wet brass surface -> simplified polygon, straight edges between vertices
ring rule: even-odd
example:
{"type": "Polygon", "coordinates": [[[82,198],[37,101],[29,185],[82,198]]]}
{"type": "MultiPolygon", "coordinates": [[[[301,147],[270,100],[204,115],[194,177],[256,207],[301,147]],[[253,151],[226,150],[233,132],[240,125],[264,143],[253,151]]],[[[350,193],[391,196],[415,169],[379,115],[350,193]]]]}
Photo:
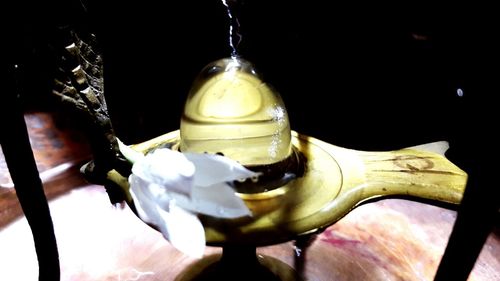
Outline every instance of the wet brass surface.
{"type": "MultiPolygon", "coordinates": [[[[411,148],[384,152],[375,152],[359,151],[335,146],[311,137],[292,132],[292,144],[306,157],[306,170],[304,176],[294,180],[273,192],[272,196],[263,196],[264,199],[241,195],[253,213],[253,217],[234,220],[226,220],[204,217],[203,221],[206,233],[207,243],[213,245],[222,245],[228,243],[266,245],[291,240],[298,236],[320,230],[336,222],[361,203],[372,198],[394,195],[401,195],[440,201],[456,204],[460,203],[467,180],[467,174],[440,154],[411,148]]],[[[177,148],[179,141],[179,131],[174,131],[131,147],[135,150],[145,152],[158,147],[177,148]]],[[[120,185],[127,182],[117,180],[120,185]]]]}

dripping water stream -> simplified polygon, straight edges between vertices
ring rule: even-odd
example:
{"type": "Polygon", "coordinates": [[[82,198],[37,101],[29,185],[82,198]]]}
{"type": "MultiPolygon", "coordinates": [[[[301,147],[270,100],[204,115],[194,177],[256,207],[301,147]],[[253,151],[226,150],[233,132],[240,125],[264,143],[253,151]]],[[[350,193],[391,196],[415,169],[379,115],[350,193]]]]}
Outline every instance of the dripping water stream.
{"type": "Polygon", "coordinates": [[[228,16],[230,21],[229,28],[229,43],[231,50],[231,57],[238,57],[237,48],[241,41],[242,37],[240,33],[240,25],[238,17],[235,10],[235,6],[238,4],[236,0],[222,0],[223,5],[226,7],[228,16]]]}
{"type": "Polygon", "coordinates": [[[295,272],[297,280],[306,280],[305,276],[306,256],[308,247],[310,246],[316,237],[316,233],[312,233],[312,234],[301,236],[296,239],[293,247],[294,251],[294,264],[295,272]]]}

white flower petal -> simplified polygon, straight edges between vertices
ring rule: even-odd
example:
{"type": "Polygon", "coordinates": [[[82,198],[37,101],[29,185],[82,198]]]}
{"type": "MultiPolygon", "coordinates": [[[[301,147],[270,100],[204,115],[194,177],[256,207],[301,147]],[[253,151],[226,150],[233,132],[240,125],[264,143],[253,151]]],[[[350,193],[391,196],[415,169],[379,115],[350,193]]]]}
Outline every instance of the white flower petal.
{"type": "Polygon", "coordinates": [[[169,240],[172,245],[184,253],[197,258],[202,257],[206,245],[204,228],[197,216],[182,209],[174,204],[170,206],[170,212],[165,212],[161,209],[158,210],[163,220],[156,223],[164,225],[166,230],[163,234],[167,240],[169,240]]]}
{"type": "Polygon", "coordinates": [[[147,181],[160,185],[171,191],[177,192],[189,196],[190,194],[194,179],[195,168],[194,164],[187,159],[182,153],[168,149],[158,149],[135,162],[132,168],[133,174],[142,178],[147,181]]]}
{"type": "Polygon", "coordinates": [[[203,227],[197,216],[181,209],[175,205],[174,200],[170,200],[162,204],[164,208],[157,204],[156,199],[150,191],[148,186],[144,186],[144,181],[139,177],[132,175],[128,178],[131,185],[131,194],[135,202],[139,217],[146,222],[157,226],[165,238],[175,247],[184,253],[194,257],[202,257],[205,247],[205,236],[203,227]]]}
{"type": "Polygon", "coordinates": [[[217,183],[230,181],[257,176],[258,174],[247,169],[238,162],[226,157],[218,155],[208,154],[188,153],[184,153],[185,157],[195,165],[196,171],[194,178],[194,186],[210,186],[217,183]]]}
{"type": "MultiPolygon", "coordinates": [[[[169,202],[173,199],[172,195],[176,193],[169,192],[166,188],[157,184],[148,181],[144,179],[133,174],[131,174],[129,178],[129,182],[131,187],[131,194],[135,194],[136,197],[139,197],[140,202],[144,202],[144,204],[157,204],[164,209],[168,211],[169,202]]],[[[185,197],[188,201],[189,197],[188,196],[178,193],[177,193],[177,197],[185,197]]]]}
{"type": "Polygon", "coordinates": [[[145,186],[143,185],[148,183],[144,182],[141,178],[131,174],[129,178],[130,190],[131,195],[135,203],[136,208],[139,216],[142,220],[148,223],[152,223],[155,219],[154,216],[157,215],[155,211],[157,204],[152,197],[148,192],[147,185],[145,186]]]}
{"type": "Polygon", "coordinates": [[[252,215],[251,213],[241,198],[237,196],[232,188],[228,185],[224,183],[219,183],[208,187],[195,186],[192,191],[191,198],[187,205],[185,201],[176,201],[179,206],[187,210],[203,214],[221,218],[235,218],[252,215]]]}
{"type": "Polygon", "coordinates": [[[202,257],[205,247],[205,239],[204,228],[195,213],[203,214],[221,218],[236,218],[251,215],[251,213],[243,201],[226,182],[259,175],[242,166],[237,162],[225,157],[217,155],[186,153],[185,155],[169,149],[159,149],[141,158],[139,156],[132,168],[132,173],[129,178],[130,190],[140,217],[144,221],[158,227],[166,239],[170,241],[172,245],[183,252],[195,257],[202,257]]]}

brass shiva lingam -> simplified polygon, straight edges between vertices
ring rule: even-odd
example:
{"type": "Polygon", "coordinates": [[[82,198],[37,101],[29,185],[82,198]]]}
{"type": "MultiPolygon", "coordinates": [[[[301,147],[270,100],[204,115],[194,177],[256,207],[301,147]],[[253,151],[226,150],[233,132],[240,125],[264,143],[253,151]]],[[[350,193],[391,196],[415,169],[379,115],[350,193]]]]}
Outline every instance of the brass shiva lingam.
{"type": "MultiPolygon", "coordinates": [[[[255,257],[255,247],[290,241],[309,234],[318,232],[333,224],[364,201],[378,197],[400,195],[446,202],[456,204],[460,203],[467,182],[467,174],[444,157],[447,144],[442,142],[385,152],[357,151],[336,146],[291,130],[286,108],[279,94],[268,84],[263,81],[251,63],[239,57],[232,57],[218,60],[206,66],[195,81],[187,99],[181,120],[180,129],[139,144],[129,146],[134,150],[146,154],[157,148],[168,148],[185,152],[218,153],[237,161],[248,168],[261,174],[257,180],[233,183],[235,190],[252,212],[252,217],[239,219],[223,219],[203,217],[207,245],[223,247],[223,258],[202,264],[181,276],[179,280],[192,280],[233,279],[231,274],[248,275],[237,271],[242,268],[251,275],[250,279],[267,280],[301,280],[299,276],[292,274],[287,266],[274,264],[270,269],[259,265],[270,263],[255,257]]],[[[119,176],[108,178],[127,188],[128,182],[119,176]]]]}
{"type": "MultiPolygon", "coordinates": [[[[207,244],[224,248],[222,256],[210,259],[204,258],[175,280],[302,280],[301,276],[286,264],[270,257],[256,257],[256,247],[274,244],[303,238],[320,231],[333,224],[363,202],[377,197],[402,195],[406,198],[420,198],[456,204],[460,203],[467,181],[467,174],[444,157],[448,143],[442,142],[391,151],[379,152],[360,151],[344,148],[292,131],[285,106],[280,96],[270,85],[265,83],[251,63],[235,55],[211,63],[204,68],[195,81],[187,99],[181,120],[180,129],[128,147],[145,155],[158,148],[168,148],[185,152],[203,152],[221,154],[260,174],[259,178],[232,182],[234,189],[253,215],[236,219],[224,219],[208,216],[201,217],[207,244]]],[[[89,182],[105,185],[112,203],[127,201],[135,209],[129,191],[130,162],[124,159],[113,131],[102,91],[102,78],[96,85],[88,76],[90,64],[84,62],[77,67],[70,65],[56,82],[54,92],[64,102],[81,111],[91,121],[89,136],[95,158],[81,168],[89,182]]],[[[74,61],[95,61],[96,70],[102,68],[100,57],[95,57],[80,44],[71,44],[65,48],[64,56],[71,56],[74,61]]]]}
{"type": "MultiPolygon", "coordinates": [[[[467,180],[467,174],[444,157],[447,143],[442,142],[391,151],[378,152],[360,151],[339,147],[291,130],[286,108],[279,94],[263,80],[251,63],[237,56],[231,29],[230,44],[233,49],[233,56],[212,62],[203,69],[195,81],[187,99],[180,124],[180,129],[129,147],[143,156],[159,148],[167,148],[184,152],[197,152],[223,155],[258,173],[260,177],[230,184],[253,215],[232,220],[201,215],[206,244],[223,248],[222,257],[204,258],[175,279],[179,281],[196,280],[303,280],[302,276],[286,264],[275,259],[256,255],[256,247],[300,239],[321,231],[339,220],[361,203],[377,197],[400,195],[411,198],[420,198],[457,204],[461,201],[467,180]]],[[[105,185],[112,203],[127,201],[134,210],[134,205],[129,190],[130,163],[124,158],[113,130],[103,95],[102,58],[72,32],[75,43],[64,47],[62,74],[56,80],[54,92],[65,103],[80,111],[90,121],[88,134],[95,158],[81,168],[89,182],[105,185]],[[79,65],[68,63],[77,61],[79,65]],[[99,77],[91,77],[97,73],[99,77]]]]}

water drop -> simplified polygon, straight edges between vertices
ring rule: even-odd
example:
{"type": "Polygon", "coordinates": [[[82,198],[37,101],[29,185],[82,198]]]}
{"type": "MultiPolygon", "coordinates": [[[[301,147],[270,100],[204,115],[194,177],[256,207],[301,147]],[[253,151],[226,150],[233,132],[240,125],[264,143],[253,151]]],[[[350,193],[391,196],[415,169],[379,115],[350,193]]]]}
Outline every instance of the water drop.
{"type": "Polygon", "coordinates": [[[253,176],[250,178],[253,183],[257,183],[259,179],[259,175],[254,175],[256,176],[253,176]]]}
{"type": "Polygon", "coordinates": [[[296,245],[293,246],[294,252],[296,257],[301,257],[302,253],[303,249],[302,251],[302,248],[296,245]]]}
{"type": "Polygon", "coordinates": [[[315,234],[309,234],[307,235],[298,237],[294,244],[293,249],[295,254],[294,261],[294,267],[297,273],[297,275],[303,277],[304,275],[305,268],[307,259],[306,257],[308,248],[314,240],[316,236],[315,234]]]}
{"type": "Polygon", "coordinates": [[[216,211],[219,216],[224,216],[226,214],[226,210],[223,208],[219,206],[220,207],[217,207],[216,211]]]}

